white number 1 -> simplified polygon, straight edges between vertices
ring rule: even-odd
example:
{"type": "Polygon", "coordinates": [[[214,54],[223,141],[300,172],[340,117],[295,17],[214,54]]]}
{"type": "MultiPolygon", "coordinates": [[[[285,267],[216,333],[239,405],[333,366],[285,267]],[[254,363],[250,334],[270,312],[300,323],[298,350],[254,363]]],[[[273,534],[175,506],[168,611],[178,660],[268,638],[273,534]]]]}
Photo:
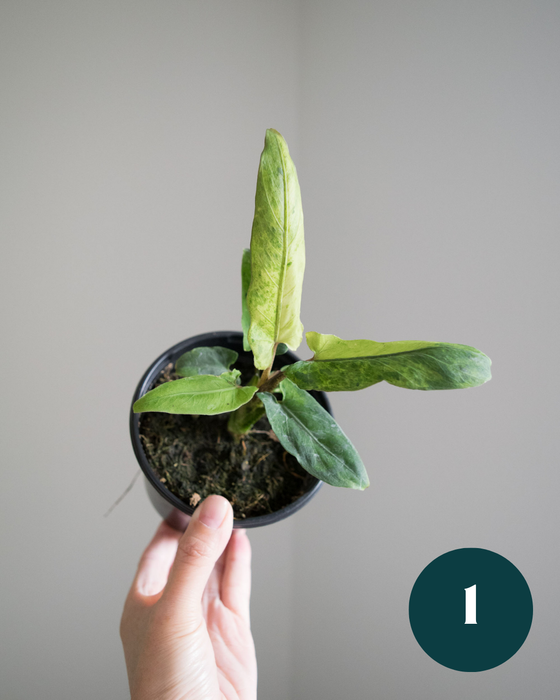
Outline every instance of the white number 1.
{"type": "Polygon", "coordinates": [[[477,624],[476,615],[476,584],[468,588],[465,588],[465,624],[477,624]]]}

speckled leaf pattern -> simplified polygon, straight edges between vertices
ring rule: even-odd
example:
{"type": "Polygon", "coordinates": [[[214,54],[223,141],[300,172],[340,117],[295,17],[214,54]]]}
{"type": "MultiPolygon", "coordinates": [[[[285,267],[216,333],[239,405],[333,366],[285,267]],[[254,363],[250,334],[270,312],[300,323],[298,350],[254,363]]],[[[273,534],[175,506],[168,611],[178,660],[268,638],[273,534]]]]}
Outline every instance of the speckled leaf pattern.
{"type": "Polygon", "coordinates": [[[212,347],[199,347],[189,351],[180,356],[176,363],[175,368],[176,374],[182,377],[186,377],[198,375],[220,375],[225,372],[229,371],[231,366],[236,362],[238,355],[236,352],[228,348],[217,346],[212,347]]]}
{"type": "Polygon", "coordinates": [[[330,485],[363,490],[369,486],[369,480],[362,461],[355,448],[332,417],[310,394],[300,389],[287,378],[280,385],[283,399],[280,403],[273,394],[262,391],[258,395],[265,407],[268,419],[275,433],[285,450],[297,458],[302,467],[314,476],[330,485]]]}
{"type": "Polygon", "coordinates": [[[303,216],[300,190],[295,167],[290,157],[287,145],[282,136],[270,128],[266,133],[265,144],[261,157],[258,175],[251,243],[251,281],[247,297],[251,321],[248,337],[257,368],[264,369],[271,365],[274,355],[275,343],[284,343],[291,349],[296,349],[301,343],[303,328],[300,318],[301,296],[305,262],[303,216]]]}
{"type": "Polygon", "coordinates": [[[343,340],[333,335],[323,335],[311,332],[306,334],[308,345],[315,352],[313,360],[298,362],[283,368],[283,372],[302,389],[309,390],[313,389],[327,391],[350,391],[362,389],[382,381],[404,388],[420,390],[437,390],[466,388],[481,385],[491,378],[491,360],[484,354],[471,346],[420,341],[402,341],[383,343],[367,340],[343,340]]]}
{"type": "Polygon", "coordinates": [[[242,281],[242,320],[243,342],[243,347],[244,351],[249,352],[251,349],[248,339],[248,332],[250,325],[250,314],[247,302],[247,294],[251,279],[251,253],[250,249],[244,249],[242,259],[241,275],[242,281]]]}
{"type": "Polygon", "coordinates": [[[236,383],[240,373],[237,369],[219,376],[205,375],[193,376],[164,383],[151,390],[134,403],[133,409],[135,413],[148,412],[162,412],[176,414],[211,415],[233,411],[250,400],[258,389],[254,386],[242,387],[236,383]]]}

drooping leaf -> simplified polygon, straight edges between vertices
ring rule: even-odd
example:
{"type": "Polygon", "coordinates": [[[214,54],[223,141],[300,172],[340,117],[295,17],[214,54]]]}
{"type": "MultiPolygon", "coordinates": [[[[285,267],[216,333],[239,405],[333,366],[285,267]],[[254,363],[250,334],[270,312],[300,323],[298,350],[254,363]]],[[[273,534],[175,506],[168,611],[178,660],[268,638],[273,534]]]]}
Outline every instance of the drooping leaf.
{"type": "Polygon", "coordinates": [[[288,347],[287,345],[283,343],[279,343],[279,344],[276,351],[276,356],[282,355],[286,353],[288,351],[288,347]]]}
{"type": "Polygon", "coordinates": [[[464,345],[418,341],[402,341],[383,343],[367,340],[343,340],[333,335],[326,335],[310,332],[306,334],[308,345],[315,354],[311,361],[301,361],[283,368],[283,373],[301,388],[306,390],[341,391],[359,390],[382,381],[404,388],[422,390],[435,390],[465,388],[477,386],[491,379],[491,360],[477,349],[464,345]]]}
{"type": "Polygon", "coordinates": [[[248,339],[248,332],[250,325],[250,314],[247,302],[247,294],[251,279],[251,253],[250,249],[244,249],[242,259],[241,275],[242,279],[242,320],[243,342],[243,349],[248,353],[251,349],[248,339]]]}
{"type": "Polygon", "coordinates": [[[212,415],[232,411],[250,400],[257,391],[257,387],[241,387],[235,383],[241,374],[237,369],[219,376],[207,375],[197,375],[164,383],[151,390],[134,403],[133,409],[135,413],[146,412],[161,412],[177,414],[212,415]]]}
{"type": "Polygon", "coordinates": [[[184,377],[199,375],[214,375],[218,376],[229,371],[231,366],[236,362],[238,355],[236,352],[228,348],[217,346],[212,347],[199,347],[189,351],[180,356],[175,365],[175,371],[179,376],[184,377]]]}
{"type": "Polygon", "coordinates": [[[264,404],[268,418],[274,432],[286,451],[295,456],[303,468],[316,477],[332,485],[363,490],[370,484],[362,461],[353,445],[332,417],[311,395],[299,388],[287,378],[279,385],[282,391],[283,399],[280,403],[272,393],[261,392],[257,395],[264,404]]]}
{"type": "Polygon", "coordinates": [[[265,146],[261,156],[258,175],[251,243],[251,281],[247,296],[251,322],[248,337],[257,368],[266,369],[273,361],[275,343],[283,343],[293,350],[301,343],[303,328],[300,318],[301,295],[305,262],[303,219],[300,190],[295,167],[290,157],[287,145],[282,136],[272,128],[266,131],[265,146]]]}

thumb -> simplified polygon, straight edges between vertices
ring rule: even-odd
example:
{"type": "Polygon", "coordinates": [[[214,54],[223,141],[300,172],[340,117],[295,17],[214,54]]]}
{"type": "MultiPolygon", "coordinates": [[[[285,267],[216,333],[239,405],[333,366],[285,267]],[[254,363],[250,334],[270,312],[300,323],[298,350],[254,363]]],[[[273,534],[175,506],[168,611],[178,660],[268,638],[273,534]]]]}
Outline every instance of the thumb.
{"type": "Polygon", "coordinates": [[[172,607],[174,616],[178,616],[177,621],[194,629],[198,626],[202,617],[201,601],[204,590],[214,566],[226,547],[231,535],[233,524],[233,512],[230,503],[222,496],[210,495],[200,504],[193,515],[187,529],[179,541],[177,552],[161,602],[172,607]]]}

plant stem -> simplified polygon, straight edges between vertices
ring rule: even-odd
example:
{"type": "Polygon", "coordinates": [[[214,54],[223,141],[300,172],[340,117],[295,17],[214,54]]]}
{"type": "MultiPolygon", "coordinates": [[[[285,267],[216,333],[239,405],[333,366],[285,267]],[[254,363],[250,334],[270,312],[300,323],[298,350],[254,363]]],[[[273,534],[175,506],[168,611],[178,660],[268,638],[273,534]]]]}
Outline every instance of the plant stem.
{"type": "Polygon", "coordinates": [[[268,369],[263,370],[258,383],[257,385],[259,389],[268,379],[269,373],[270,368],[266,368],[268,369]]]}
{"type": "MultiPolygon", "coordinates": [[[[260,418],[266,413],[263,405],[259,398],[255,395],[248,403],[241,406],[236,410],[232,412],[228,420],[228,429],[230,433],[238,438],[247,433],[260,418]]],[[[271,365],[262,372],[257,384],[259,391],[272,392],[280,383],[285,378],[285,374],[279,370],[271,374],[274,358],[271,365]]],[[[277,342],[274,347],[274,357],[278,344],[277,342]]],[[[256,378],[254,378],[251,383],[253,385],[256,378]]]]}
{"type": "Polygon", "coordinates": [[[232,412],[228,420],[228,428],[229,432],[238,437],[247,433],[253,426],[265,413],[264,406],[258,397],[254,396],[248,403],[241,406],[236,410],[232,412]]]}
{"type": "Polygon", "coordinates": [[[278,370],[271,375],[265,382],[261,384],[259,390],[262,391],[272,392],[280,383],[284,379],[286,375],[282,371],[278,370]]]}
{"type": "Polygon", "coordinates": [[[279,343],[276,342],[273,349],[272,360],[270,366],[264,370],[259,381],[258,385],[259,389],[266,383],[270,375],[274,362],[276,355],[277,348],[279,343]]]}

